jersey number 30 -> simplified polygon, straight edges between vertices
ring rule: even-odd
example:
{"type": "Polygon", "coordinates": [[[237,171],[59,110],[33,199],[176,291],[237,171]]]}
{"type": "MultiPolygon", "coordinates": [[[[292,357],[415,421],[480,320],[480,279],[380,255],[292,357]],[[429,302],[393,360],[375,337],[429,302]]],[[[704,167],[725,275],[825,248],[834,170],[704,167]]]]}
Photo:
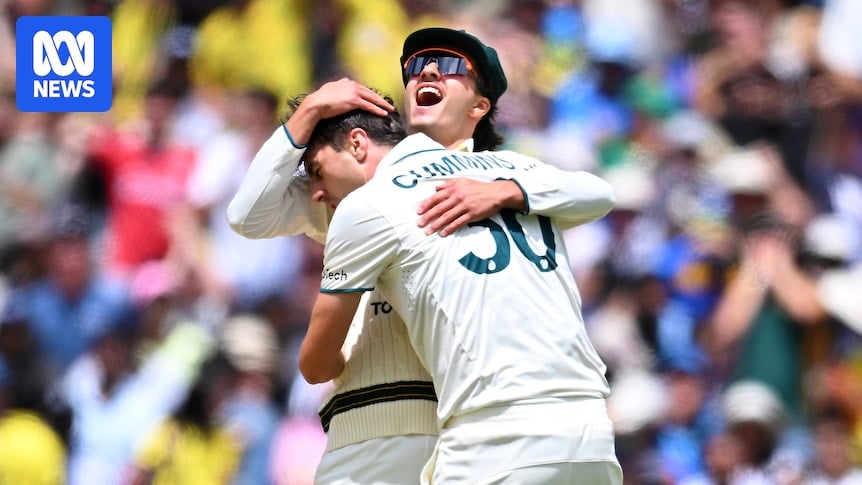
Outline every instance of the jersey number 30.
{"type": "Polygon", "coordinates": [[[542,272],[552,271],[557,267],[554,234],[550,219],[544,216],[537,216],[543,241],[547,248],[544,255],[539,255],[533,252],[525,237],[523,228],[517,219],[514,210],[503,210],[501,214],[505,227],[490,219],[486,219],[469,224],[469,226],[481,226],[489,229],[496,245],[495,254],[489,258],[480,258],[471,252],[460,258],[459,263],[469,271],[479,274],[490,274],[499,272],[506,268],[510,261],[510,238],[514,242],[520,253],[537,267],[542,272]]]}

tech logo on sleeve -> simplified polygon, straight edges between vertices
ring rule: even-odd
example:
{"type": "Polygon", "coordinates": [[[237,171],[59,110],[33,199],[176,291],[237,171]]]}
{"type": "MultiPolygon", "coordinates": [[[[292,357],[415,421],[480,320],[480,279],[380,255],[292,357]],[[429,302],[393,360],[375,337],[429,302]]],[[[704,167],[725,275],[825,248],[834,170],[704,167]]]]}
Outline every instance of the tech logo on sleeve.
{"type": "Polygon", "coordinates": [[[16,107],[23,112],[103,112],[110,109],[112,102],[112,26],[109,17],[99,16],[23,16],[16,21],[16,107]]]}

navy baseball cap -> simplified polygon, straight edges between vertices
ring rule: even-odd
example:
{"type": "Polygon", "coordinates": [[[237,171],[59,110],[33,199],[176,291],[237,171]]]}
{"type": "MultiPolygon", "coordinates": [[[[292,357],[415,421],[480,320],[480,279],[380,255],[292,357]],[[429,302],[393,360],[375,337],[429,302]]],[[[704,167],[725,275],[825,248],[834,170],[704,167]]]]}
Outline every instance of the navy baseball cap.
{"type": "Polygon", "coordinates": [[[402,74],[405,87],[409,79],[404,67],[412,55],[420,51],[435,48],[449,49],[461,53],[469,59],[475,68],[476,72],[483,82],[482,93],[495,103],[507,88],[507,81],[495,49],[482,43],[479,39],[463,30],[435,27],[419,29],[412,33],[405,39],[401,58],[402,74]]]}

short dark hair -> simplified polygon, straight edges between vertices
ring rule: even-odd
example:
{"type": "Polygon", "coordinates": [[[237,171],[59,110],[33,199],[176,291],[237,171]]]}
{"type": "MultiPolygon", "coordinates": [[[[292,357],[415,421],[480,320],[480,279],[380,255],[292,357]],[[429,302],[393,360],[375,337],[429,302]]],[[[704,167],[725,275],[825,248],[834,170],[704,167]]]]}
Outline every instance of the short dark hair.
{"type": "MultiPolygon", "coordinates": [[[[405,126],[400,114],[396,108],[383,117],[362,109],[356,109],[340,115],[320,120],[315,127],[308,141],[305,154],[303,156],[303,162],[323,146],[330,146],[337,151],[344,150],[347,134],[354,128],[362,128],[376,144],[387,146],[394,146],[407,136],[405,126]]],[[[288,107],[292,114],[306,95],[301,95],[288,101],[288,107]]],[[[384,99],[394,106],[394,102],[390,96],[381,94],[384,99]]]]}

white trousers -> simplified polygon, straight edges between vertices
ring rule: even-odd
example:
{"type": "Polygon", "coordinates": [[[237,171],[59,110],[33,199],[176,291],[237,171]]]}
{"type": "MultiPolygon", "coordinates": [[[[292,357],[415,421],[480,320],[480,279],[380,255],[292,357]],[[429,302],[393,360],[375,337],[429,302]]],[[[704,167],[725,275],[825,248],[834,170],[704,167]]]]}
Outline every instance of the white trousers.
{"type": "Polygon", "coordinates": [[[603,399],[583,399],[572,401],[512,406],[486,409],[450,420],[443,429],[433,456],[423,470],[422,485],[504,484],[622,485],[622,471],[615,454],[613,427],[603,399]]]}
{"type": "Polygon", "coordinates": [[[406,435],[371,439],[329,451],[323,455],[315,476],[315,485],[412,485],[419,484],[422,469],[432,453],[438,436],[426,435],[406,435]]]}

